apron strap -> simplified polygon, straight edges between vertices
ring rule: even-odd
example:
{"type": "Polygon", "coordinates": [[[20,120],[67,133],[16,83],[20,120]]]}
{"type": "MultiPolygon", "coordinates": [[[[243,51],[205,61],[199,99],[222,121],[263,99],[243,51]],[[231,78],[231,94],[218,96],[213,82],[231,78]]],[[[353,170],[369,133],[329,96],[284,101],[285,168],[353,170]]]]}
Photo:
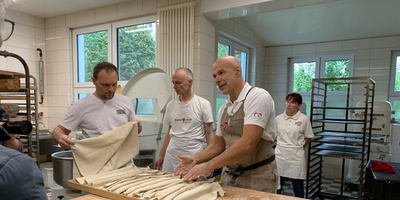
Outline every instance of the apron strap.
{"type": "Polygon", "coordinates": [[[272,156],[264,160],[257,163],[255,163],[245,168],[244,168],[241,166],[240,166],[236,169],[229,166],[226,166],[226,168],[225,172],[230,175],[232,175],[232,178],[230,182],[230,186],[234,186],[235,182],[238,177],[243,171],[252,170],[268,164],[275,160],[275,155],[272,155],[272,156]]]}

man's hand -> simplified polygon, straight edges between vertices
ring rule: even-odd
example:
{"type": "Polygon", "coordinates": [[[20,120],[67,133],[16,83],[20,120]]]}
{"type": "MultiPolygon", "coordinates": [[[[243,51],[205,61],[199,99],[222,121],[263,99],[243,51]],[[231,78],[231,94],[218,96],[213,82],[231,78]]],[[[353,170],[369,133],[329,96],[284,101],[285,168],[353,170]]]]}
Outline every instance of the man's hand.
{"type": "Polygon", "coordinates": [[[64,149],[70,150],[71,149],[70,145],[75,145],[75,142],[67,135],[62,135],[59,140],[58,142],[60,146],[64,149]]]}
{"type": "Polygon", "coordinates": [[[196,165],[196,161],[190,156],[182,156],[179,154],[177,154],[178,158],[182,160],[174,169],[175,175],[186,175],[189,171],[191,169],[196,165]]]}
{"type": "Polygon", "coordinates": [[[138,127],[138,134],[140,134],[142,130],[142,125],[140,121],[138,120],[136,120],[138,127]]]}
{"type": "Polygon", "coordinates": [[[163,165],[164,157],[160,157],[162,156],[158,157],[157,161],[155,162],[154,169],[161,170],[163,165]]]}
{"type": "Polygon", "coordinates": [[[3,145],[6,147],[11,148],[17,150],[19,149],[20,145],[20,144],[16,138],[17,138],[17,134],[9,134],[11,138],[10,139],[3,142],[3,145]]]}
{"type": "Polygon", "coordinates": [[[193,180],[194,179],[200,175],[205,175],[207,177],[211,176],[213,173],[213,169],[208,169],[208,163],[203,163],[195,166],[185,175],[184,180],[185,181],[193,180]]]}

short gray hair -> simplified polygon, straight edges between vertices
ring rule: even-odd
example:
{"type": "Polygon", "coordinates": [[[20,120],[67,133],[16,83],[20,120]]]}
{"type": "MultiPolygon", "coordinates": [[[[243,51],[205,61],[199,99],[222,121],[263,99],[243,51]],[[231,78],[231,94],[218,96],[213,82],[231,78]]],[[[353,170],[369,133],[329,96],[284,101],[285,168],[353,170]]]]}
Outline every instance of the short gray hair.
{"type": "Polygon", "coordinates": [[[185,70],[185,73],[188,80],[191,80],[189,79],[193,80],[193,75],[192,71],[188,68],[181,67],[183,68],[179,68],[175,70],[175,72],[179,70],[185,70]]]}

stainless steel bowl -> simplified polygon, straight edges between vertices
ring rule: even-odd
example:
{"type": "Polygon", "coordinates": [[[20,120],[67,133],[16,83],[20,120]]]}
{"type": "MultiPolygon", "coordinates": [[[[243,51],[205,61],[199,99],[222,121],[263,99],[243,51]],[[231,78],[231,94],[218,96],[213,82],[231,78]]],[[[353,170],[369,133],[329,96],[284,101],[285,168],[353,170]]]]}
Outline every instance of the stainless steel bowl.
{"type": "Polygon", "coordinates": [[[73,156],[72,151],[61,151],[52,154],[53,168],[53,173],[54,181],[59,185],[67,189],[72,189],[67,186],[67,181],[73,178],[73,156]]]}

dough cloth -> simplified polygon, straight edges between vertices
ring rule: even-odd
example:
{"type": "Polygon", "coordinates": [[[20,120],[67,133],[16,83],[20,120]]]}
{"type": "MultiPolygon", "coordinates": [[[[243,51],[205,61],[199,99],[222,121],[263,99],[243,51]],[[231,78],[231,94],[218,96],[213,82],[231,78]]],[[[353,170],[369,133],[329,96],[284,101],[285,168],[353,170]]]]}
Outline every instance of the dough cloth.
{"type": "Polygon", "coordinates": [[[138,132],[137,122],[129,122],[98,137],[75,141],[75,145],[71,145],[72,152],[74,157],[74,178],[91,175],[120,168],[128,164],[139,153],[138,132]]]}

